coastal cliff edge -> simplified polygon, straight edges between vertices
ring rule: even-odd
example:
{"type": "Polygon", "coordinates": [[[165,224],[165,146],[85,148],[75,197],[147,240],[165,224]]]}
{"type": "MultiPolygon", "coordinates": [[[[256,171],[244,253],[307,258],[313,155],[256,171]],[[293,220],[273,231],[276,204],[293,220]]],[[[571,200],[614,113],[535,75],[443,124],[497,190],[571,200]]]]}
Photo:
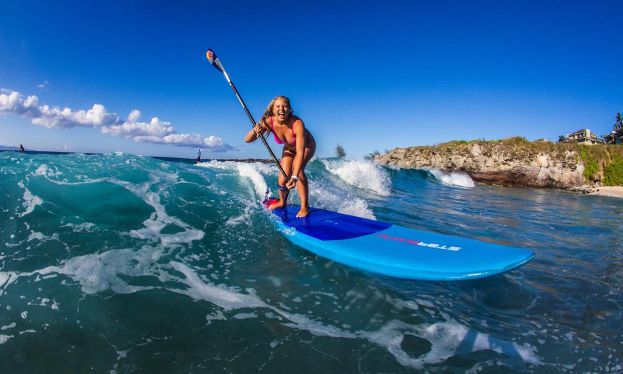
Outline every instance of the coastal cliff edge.
{"type": "Polygon", "coordinates": [[[403,168],[435,168],[446,171],[459,171],[467,173],[474,181],[506,186],[546,187],[587,192],[591,192],[603,185],[615,186],[623,183],[618,183],[619,171],[623,165],[622,146],[585,146],[574,144],[566,144],[539,142],[530,142],[522,138],[517,137],[496,141],[455,141],[434,146],[421,146],[393,149],[384,154],[376,154],[372,158],[380,164],[403,168]]]}

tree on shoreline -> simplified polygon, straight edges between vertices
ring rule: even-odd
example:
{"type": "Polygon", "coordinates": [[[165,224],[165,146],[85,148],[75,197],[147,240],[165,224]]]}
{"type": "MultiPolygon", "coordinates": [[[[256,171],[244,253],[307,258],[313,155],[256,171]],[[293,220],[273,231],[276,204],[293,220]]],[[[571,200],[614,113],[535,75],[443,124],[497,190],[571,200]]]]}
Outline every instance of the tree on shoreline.
{"type": "Polygon", "coordinates": [[[615,122],[613,126],[613,130],[609,133],[603,136],[605,142],[611,144],[619,144],[623,138],[623,134],[621,133],[623,130],[623,116],[619,111],[615,116],[615,122]]]}
{"type": "Polygon", "coordinates": [[[335,153],[337,158],[344,158],[346,154],[344,148],[339,144],[338,144],[335,149],[335,153]]]}
{"type": "Polygon", "coordinates": [[[380,155],[380,152],[377,150],[374,151],[370,153],[363,157],[367,160],[374,160],[375,157],[380,155]]]}

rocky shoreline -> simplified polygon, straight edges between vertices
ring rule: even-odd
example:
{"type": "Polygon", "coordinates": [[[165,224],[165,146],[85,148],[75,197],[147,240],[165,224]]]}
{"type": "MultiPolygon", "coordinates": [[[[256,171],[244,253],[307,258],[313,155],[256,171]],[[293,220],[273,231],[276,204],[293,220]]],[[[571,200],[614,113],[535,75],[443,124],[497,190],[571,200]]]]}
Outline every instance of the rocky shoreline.
{"type": "Polygon", "coordinates": [[[477,141],[475,142],[453,142],[435,146],[424,146],[393,149],[384,154],[376,154],[373,159],[380,164],[404,168],[435,168],[446,171],[459,171],[468,174],[474,181],[493,185],[556,188],[585,193],[593,193],[611,196],[620,196],[620,188],[601,188],[598,183],[587,181],[585,177],[585,166],[578,152],[552,145],[542,145],[524,141],[477,141]]]}

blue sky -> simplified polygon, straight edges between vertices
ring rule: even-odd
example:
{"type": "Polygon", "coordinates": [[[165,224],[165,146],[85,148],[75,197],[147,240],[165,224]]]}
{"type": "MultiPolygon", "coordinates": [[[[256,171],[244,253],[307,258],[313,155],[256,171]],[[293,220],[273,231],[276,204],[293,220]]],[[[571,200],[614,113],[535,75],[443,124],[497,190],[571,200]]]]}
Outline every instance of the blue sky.
{"type": "Polygon", "coordinates": [[[198,142],[202,143],[204,157],[226,158],[267,157],[261,143],[248,145],[241,141],[250,124],[222,75],[206,62],[205,49],[214,49],[257,119],[270,99],[278,94],[291,97],[294,109],[317,139],[319,156],[330,156],[338,143],[354,158],[400,146],[429,145],[456,139],[494,139],[511,136],[554,139],[583,127],[603,135],[611,130],[615,114],[623,110],[623,26],[623,2],[617,1],[337,1],[333,2],[165,1],[53,1],[1,1],[0,7],[0,145],[23,144],[30,149],[129,153],[194,158],[198,142]]]}

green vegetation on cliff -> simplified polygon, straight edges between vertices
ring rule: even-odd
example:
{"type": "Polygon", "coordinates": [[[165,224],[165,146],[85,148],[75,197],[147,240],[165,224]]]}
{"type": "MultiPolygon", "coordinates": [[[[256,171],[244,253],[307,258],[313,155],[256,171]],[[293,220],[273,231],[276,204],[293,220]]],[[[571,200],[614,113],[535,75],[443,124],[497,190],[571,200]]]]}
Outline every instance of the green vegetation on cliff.
{"type": "Polygon", "coordinates": [[[583,145],[571,143],[557,143],[541,141],[536,141],[532,142],[523,137],[512,137],[499,140],[485,140],[481,139],[468,141],[462,140],[455,140],[437,145],[436,147],[444,149],[460,149],[470,144],[498,144],[507,147],[508,151],[518,156],[533,156],[540,153],[555,154],[563,154],[566,152],[575,152],[584,165],[584,178],[587,183],[599,181],[608,186],[623,185],[623,145],[583,145]]]}
{"type": "Polygon", "coordinates": [[[613,158],[611,163],[604,168],[604,185],[610,186],[623,185],[623,157],[620,155],[615,155],[613,158]]]}
{"type": "Polygon", "coordinates": [[[584,176],[587,181],[595,180],[599,179],[600,165],[598,158],[595,157],[594,152],[590,152],[589,148],[585,146],[579,149],[579,154],[584,164],[585,169],[584,170],[584,176]]]}

